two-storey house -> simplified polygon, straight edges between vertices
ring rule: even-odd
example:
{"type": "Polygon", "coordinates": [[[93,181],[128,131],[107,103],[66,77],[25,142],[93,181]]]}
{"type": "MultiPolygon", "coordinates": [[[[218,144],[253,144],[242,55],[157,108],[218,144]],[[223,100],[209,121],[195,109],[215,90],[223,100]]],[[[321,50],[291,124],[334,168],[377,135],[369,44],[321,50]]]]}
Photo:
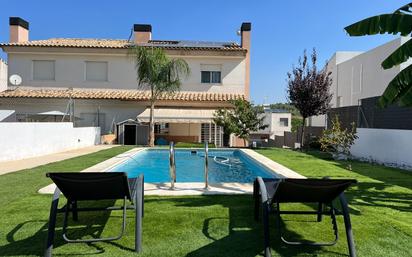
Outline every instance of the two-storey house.
{"type": "MultiPolygon", "coordinates": [[[[156,137],[174,141],[199,142],[209,141],[218,145],[222,144],[222,129],[213,123],[213,113],[217,108],[230,106],[229,100],[240,99],[249,99],[250,41],[251,23],[243,23],[240,29],[241,43],[176,40],[152,40],[152,26],[145,24],[137,24],[133,25],[134,35],[130,40],[118,39],[53,38],[42,40],[29,40],[29,22],[13,16],[10,20],[10,42],[0,44],[0,46],[7,55],[8,69],[8,76],[16,74],[22,78],[22,83],[16,87],[9,82],[6,90],[0,93],[0,110],[15,110],[17,121],[55,121],[70,120],[77,126],[99,126],[103,134],[113,133],[118,123],[130,119],[146,124],[149,119],[149,92],[138,88],[134,64],[128,55],[129,48],[135,45],[164,49],[169,56],[182,58],[188,63],[191,70],[190,76],[182,81],[181,91],[171,95],[165,95],[156,104],[155,116],[156,128],[156,137]]],[[[243,141],[232,138],[232,146],[243,141]]]]}

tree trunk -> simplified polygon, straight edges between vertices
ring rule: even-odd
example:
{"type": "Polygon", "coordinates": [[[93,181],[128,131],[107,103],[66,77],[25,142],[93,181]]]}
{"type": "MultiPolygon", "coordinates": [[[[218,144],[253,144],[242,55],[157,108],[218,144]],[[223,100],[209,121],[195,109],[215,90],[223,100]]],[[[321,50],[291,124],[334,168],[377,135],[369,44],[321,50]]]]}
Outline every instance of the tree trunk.
{"type": "Polygon", "coordinates": [[[244,138],[243,137],[244,147],[247,147],[246,139],[244,138]]]}
{"type": "Polygon", "coordinates": [[[305,119],[307,118],[303,117],[302,122],[301,132],[300,145],[301,149],[302,149],[304,144],[304,140],[305,124],[305,119]]]}
{"type": "Polygon", "coordinates": [[[151,101],[150,110],[149,132],[149,136],[148,143],[149,147],[153,147],[154,145],[155,138],[154,129],[154,112],[155,102],[153,101],[151,101]]]}

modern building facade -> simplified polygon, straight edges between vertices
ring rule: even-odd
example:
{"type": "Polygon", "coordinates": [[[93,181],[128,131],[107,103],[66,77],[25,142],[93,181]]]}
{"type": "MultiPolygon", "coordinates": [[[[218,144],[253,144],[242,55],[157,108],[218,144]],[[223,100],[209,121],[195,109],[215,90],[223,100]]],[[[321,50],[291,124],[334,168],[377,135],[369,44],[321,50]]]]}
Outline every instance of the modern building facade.
{"type": "MultiPolygon", "coordinates": [[[[58,121],[70,119],[77,126],[99,126],[103,134],[113,133],[117,123],[130,119],[145,123],[149,120],[149,91],[137,87],[135,65],[128,55],[129,49],[136,45],[163,49],[171,58],[182,58],[188,63],[191,70],[190,76],[182,81],[181,91],[171,95],[163,95],[156,104],[155,118],[156,124],[156,137],[174,141],[197,142],[209,141],[221,146],[223,130],[212,122],[214,111],[218,108],[231,106],[230,101],[237,99],[249,99],[250,83],[250,51],[251,23],[243,23],[240,29],[241,39],[240,44],[233,42],[218,42],[175,40],[152,40],[152,26],[145,24],[137,24],[133,25],[134,35],[131,40],[103,39],[54,38],[42,40],[29,40],[29,23],[20,18],[12,17],[10,21],[10,42],[1,44],[0,47],[7,53],[8,63],[8,77],[15,73],[22,78],[22,83],[17,88],[9,84],[0,93],[0,110],[15,110],[17,121],[58,121]]],[[[243,141],[232,139],[233,146],[243,141]]]]}
{"type": "Polygon", "coordinates": [[[276,136],[284,136],[284,132],[291,132],[291,122],[292,116],[290,112],[286,110],[278,109],[272,109],[268,107],[265,107],[264,112],[264,124],[268,125],[266,128],[252,133],[250,138],[253,140],[259,140],[272,139],[274,140],[276,136]]]}
{"type": "MultiPolygon", "coordinates": [[[[336,52],[327,63],[327,71],[331,73],[332,82],[331,91],[333,95],[331,103],[331,108],[337,108],[355,106],[361,105],[361,100],[373,97],[381,96],[389,83],[397,74],[411,63],[410,61],[386,70],[381,67],[381,63],[395,50],[400,46],[406,42],[409,38],[401,37],[366,52],[336,52]]],[[[326,126],[327,122],[327,117],[323,115],[321,116],[311,117],[308,121],[308,126],[326,126]]]]}

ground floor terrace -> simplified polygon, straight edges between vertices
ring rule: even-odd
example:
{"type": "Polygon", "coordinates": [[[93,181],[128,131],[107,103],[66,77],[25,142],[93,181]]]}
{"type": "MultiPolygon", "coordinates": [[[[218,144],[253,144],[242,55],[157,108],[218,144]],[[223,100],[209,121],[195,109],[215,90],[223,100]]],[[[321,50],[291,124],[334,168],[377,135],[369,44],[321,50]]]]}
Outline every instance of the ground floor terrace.
{"type": "MultiPolygon", "coordinates": [[[[253,220],[253,203],[251,195],[233,195],[193,196],[145,196],[145,215],[143,221],[143,252],[138,256],[246,256],[263,256],[263,237],[262,224],[253,220]]],[[[412,228],[410,221],[412,213],[412,175],[408,172],[397,169],[359,162],[352,162],[352,171],[346,170],[348,162],[334,161],[327,156],[318,152],[299,152],[281,149],[262,149],[257,152],[307,177],[355,178],[359,183],[347,192],[358,256],[411,256],[412,228]]],[[[44,174],[51,171],[81,171],[131,149],[127,146],[120,146],[90,154],[0,176],[0,256],[42,256],[47,232],[47,223],[51,199],[51,195],[40,195],[37,191],[51,182],[44,174]]],[[[62,230],[57,231],[55,247],[55,255],[64,256],[137,256],[133,251],[134,244],[133,215],[127,217],[126,235],[120,240],[108,243],[74,244],[66,244],[61,238],[62,230]]],[[[71,235],[84,237],[109,236],[117,233],[121,220],[121,213],[114,211],[110,213],[92,214],[81,214],[79,221],[71,224],[69,228],[71,235]],[[90,222],[96,225],[87,227],[90,222]]],[[[333,234],[328,217],[321,223],[313,222],[317,219],[313,217],[295,217],[291,215],[284,219],[284,229],[289,239],[320,240],[328,240],[333,234]]],[[[277,238],[275,232],[271,242],[273,256],[347,256],[347,248],[344,236],[343,222],[340,217],[338,221],[340,241],[334,247],[285,246],[277,238]]],[[[312,206],[304,206],[291,204],[285,207],[292,209],[299,207],[312,208],[312,206]]],[[[272,222],[271,229],[276,231],[272,222]]]]}
{"type": "MultiPolygon", "coordinates": [[[[123,144],[137,144],[143,145],[147,143],[146,137],[147,131],[140,131],[135,128],[136,124],[148,125],[150,115],[149,104],[146,97],[135,96],[142,91],[130,90],[91,90],[77,89],[73,90],[53,89],[20,89],[8,90],[0,93],[0,109],[10,115],[4,119],[9,122],[15,121],[20,122],[51,122],[72,121],[75,127],[100,127],[102,135],[115,135],[115,142],[123,144]]],[[[216,109],[230,106],[229,100],[237,99],[240,95],[228,94],[189,92],[180,92],[173,96],[165,97],[157,102],[154,116],[156,125],[155,127],[156,143],[166,144],[170,141],[179,142],[201,143],[206,141],[217,146],[223,146],[223,129],[213,123],[213,115],[216,109]]],[[[243,146],[243,141],[231,136],[230,146],[243,146]]],[[[144,130],[149,129],[145,126],[144,130]]]]}

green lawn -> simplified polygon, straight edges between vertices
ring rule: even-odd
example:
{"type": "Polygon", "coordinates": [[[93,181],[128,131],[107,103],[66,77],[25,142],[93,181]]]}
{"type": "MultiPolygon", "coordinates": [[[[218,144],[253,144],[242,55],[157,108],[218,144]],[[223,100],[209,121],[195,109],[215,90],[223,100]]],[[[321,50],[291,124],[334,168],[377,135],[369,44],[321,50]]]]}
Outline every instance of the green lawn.
{"type": "MultiPolygon", "coordinates": [[[[139,255],[133,253],[133,217],[131,213],[128,217],[129,226],[123,239],[109,243],[77,244],[64,244],[57,232],[55,255],[66,256],[196,256],[214,256],[244,257],[262,256],[262,237],[261,224],[254,222],[251,196],[197,196],[195,197],[146,197],[143,231],[143,253],[139,255]]],[[[385,167],[356,162],[352,164],[352,171],[345,170],[346,163],[319,159],[319,155],[302,153],[279,149],[257,150],[272,159],[306,176],[315,177],[329,176],[355,178],[359,181],[358,185],[350,189],[347,195],[350,200],[355,239],[359,256],[412,256],[412,173],[385,167]]],[[[80,170],[131,148],[117,147],[111,149],[32,169],[0,176],[0,256],[41,256],[45,240],[48,214],[51,196],[39,195],[35,191],[51,182],[44,176],[47,171],[59,171],[80,170]]],[[[73,224],[70,234],[88,237],[113,235],[118,232],[121,215],[118,211],[110,214],[94,215],[80,213],[80,223],[73,224]],[[92,219],[98,225],[88,228],[84,234],[77,230],[92,219]]],[[[330,234],[322,231],[331,232],[330,219],[325,219],[322,224],[314,222],[314,217],[305,217],[287,216],[285,220],[286,232],[289,238],[321,239],[325,240],[331,238],[330,234]]],[[[272,242],[274,256],[345,256],[347,252],[341,217],[339,218],[340,240],[336,246],[320,248],[310,247],[284,247],[273,235],[272,242]]],[[[293,209],[296,205],[288,205],[293,209]]]]}

